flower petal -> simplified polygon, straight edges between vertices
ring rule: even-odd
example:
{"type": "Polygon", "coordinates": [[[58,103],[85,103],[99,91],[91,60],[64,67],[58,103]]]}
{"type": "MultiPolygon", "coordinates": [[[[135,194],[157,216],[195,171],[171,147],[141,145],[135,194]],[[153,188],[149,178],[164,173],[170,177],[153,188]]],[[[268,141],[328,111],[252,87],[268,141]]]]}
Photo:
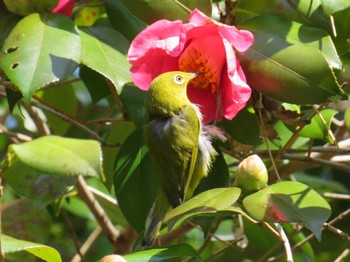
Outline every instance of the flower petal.
{"type": "Polygon", "coordinates": [[[203,117],[203,121],[206,125],[207,124],[215,119],[216,112],[217,108],[216,101],[216,93],[212,93],[211,90],[207,89],[203,89],[193,88],[189,87],[187,93],[189,98],[192,103],[198,105],[203,117]]]}
{"type": "Polygon", "coordinates": [[[221,89],[222,93],[222,100],[221,100],[223,111],[223,115],[225,118],[230,120],[245,106],[251,95],[252,90],[245,82],[245,77],[243,72],[239,64],[238,59],[237,61],[236,68],[238,69],[234,72],[233,77],[233,81],[229,78],[227,74],[223,74],[222,80],[222,84],[223,88],[221,89]]]}
{"type": "Polygon", "coordinates": [[[206,25],[204,26],[214,25],[217,31],[234,46],[235,49],[240,52],[244,52],[253,44],[254,40],[253,34],[251,32],[244,30],[238,30],[235,26],[231,26],[223,24],[212,19],[208,17],[197,9],[196,9],[191,13],[189,21],[192,24],[196,26],[206,25]]]}
{"type": "Polygon", "coordinates": [[[219,31],[223,38],[227,39],[234,47],[238,52],[244,52],[252,45],[254,41],[254,37],[252,33],[246,30],[239,30],[235,27],[231,26],[224,26],[219,28],[219,31]]]}
{"type": "Polygon", "coordinates": [[[182,23],[180,20],[174,21],[163,20],[159,20],[149,26],[144,30],[137,35],[131,44],[128,54],[128,58],[130,63],[132,63],[138,59],[142,57],[151,49],[159,49],[164,50],[168,54],[174,56],[178,56],[181,52],[184,46],[186,40],[186,36],[184,31],[182,27],[182,23]]]}
{"type": "Polygon", "coordinates": [[[66,16],[69,17],[72,15],[72,12],[75,5],[75,0],[60,0],[57,5],[52,11],[52,13],[58,13],[66,16]]]}
{"type": "Polygon", "coordinates": [[[164,50],[156,49],[150,49],[141,57],[132,63],[132,66],[130,70],[132,79],[134,83],[138,87],[143,90],[148,90],[149,87],[153,79],[162,73],[170,71],[178,70],[178,58],[168,55],[164,50]]]}

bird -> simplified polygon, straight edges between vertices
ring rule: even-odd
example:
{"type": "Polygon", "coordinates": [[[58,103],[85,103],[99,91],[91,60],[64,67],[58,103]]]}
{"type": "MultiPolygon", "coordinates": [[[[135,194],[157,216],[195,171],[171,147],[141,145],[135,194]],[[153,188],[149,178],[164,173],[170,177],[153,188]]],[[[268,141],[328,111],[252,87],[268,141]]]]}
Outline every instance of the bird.
{"type": "Polygon", "coordinates": [[[145,127],[145,142],[149,152],[159,184],[155,200],[146,218],[145,227],[142,243],[143,249],[148,248],[153,246],[161,228],[163,218],[170,209],[177,207],[192,196],[201,179],[207,175],[217,154],[211,142],[211,138],[206,132],[202,120],[202,116],[199,107],[191,102],[187,95],[187,87],[190,81],[201,73],[191,73],[179,71],[171,71],[159,75],[151,82],[146,101],[146,109],[148,117],[148,121],[145,127]]]}

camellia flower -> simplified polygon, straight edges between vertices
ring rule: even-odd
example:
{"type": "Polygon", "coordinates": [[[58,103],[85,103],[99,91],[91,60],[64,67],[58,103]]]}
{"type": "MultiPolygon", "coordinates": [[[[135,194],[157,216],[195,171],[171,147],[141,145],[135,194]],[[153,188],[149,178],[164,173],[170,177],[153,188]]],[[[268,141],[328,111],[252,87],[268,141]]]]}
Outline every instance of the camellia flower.
{"type": "Polygon", "coordinates": [[[147,90],[152,80],[161,73],[178,70],[189,72],[202,72],[199,76],[192,80],[188,89],[188,96],[192,103],[199,105],[204,118],[204,122],[208,123],[214,120],[220,121],[223,117],[231,119],[244,107],[251,94],[251,88],[246,84],[246,79],[235,53],[236,51],[243,53],[251,46],[254,40],[253,36],[249,31],[239,30],[235,27],[216,22],[196,9],[190,15],[189,23],[183,23],[179,20],[175,21],[160,20],[152,24],[142,31],[132,42],[128,54],[128,58],[131,65],[131,75],[134,83],[143,90],[147,90]]]}
{"type": "Polygon", "coordinates": [[[69,17],[72,15],[72,12],[75,4],[75,0],[60,0],[57,5],[52,11],[52,13],[58,13],[66,16],[69,17]]]}

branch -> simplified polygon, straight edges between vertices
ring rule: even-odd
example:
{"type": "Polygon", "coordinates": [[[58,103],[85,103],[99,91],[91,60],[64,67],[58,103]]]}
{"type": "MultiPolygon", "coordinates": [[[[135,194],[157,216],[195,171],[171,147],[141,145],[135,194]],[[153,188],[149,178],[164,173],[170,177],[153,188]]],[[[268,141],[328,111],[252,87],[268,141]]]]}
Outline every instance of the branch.
{"type": "Polygon", "coordinates": [[[281,238],[284,245],[286,251],[287,261],[287,262],[291,262],[295,261],[293,259],[292,252],[289,241],[284,231],[282,226],[278,223],[274,223],[275,226],[281,238]]]}
{"type": "Polygon", "coordinates": [[[102,230],[106,235],[112,244],[115,244],[120,236],[120,231],[116,229],[109,218],[104,211],[104,210],[95,198],[93,194],[88,190],[88,187],[85,180],[82,176],[78,176],[77,186],[78,194],[87,205],[95,217],[102,229],[102,230]]]}

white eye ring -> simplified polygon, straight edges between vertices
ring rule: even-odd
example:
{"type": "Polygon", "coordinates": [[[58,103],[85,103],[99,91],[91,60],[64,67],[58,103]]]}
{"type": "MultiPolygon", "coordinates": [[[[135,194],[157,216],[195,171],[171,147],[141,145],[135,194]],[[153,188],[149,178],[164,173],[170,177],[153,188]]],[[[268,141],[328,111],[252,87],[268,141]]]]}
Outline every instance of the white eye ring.
{"type": "Polygon", "coordinates": [[[185,80],[180,74],[176,74],[173,79],[173,80],[176,84],[181,85],[183,84],[185,80]]]}

